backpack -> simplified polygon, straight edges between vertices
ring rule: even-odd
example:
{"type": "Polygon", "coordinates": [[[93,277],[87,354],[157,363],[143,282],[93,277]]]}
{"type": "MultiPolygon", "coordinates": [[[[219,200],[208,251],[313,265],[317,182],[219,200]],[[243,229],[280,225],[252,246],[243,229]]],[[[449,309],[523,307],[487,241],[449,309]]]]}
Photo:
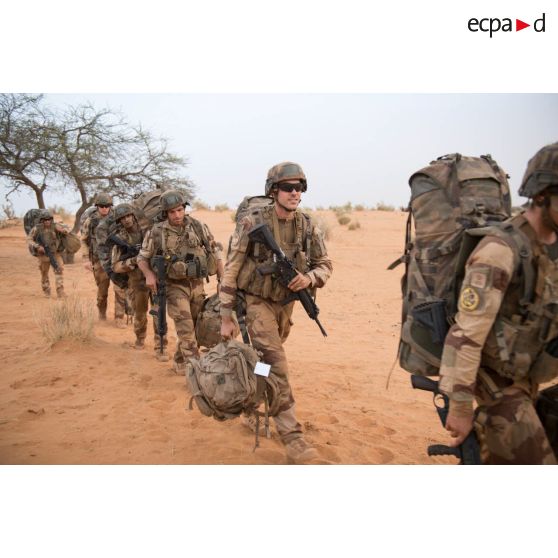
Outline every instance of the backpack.
{"type": "Polygon", "coordinates": [[[279,401],[277,385],[273,378],[256,375],[254,371],[256,364],[260,359],[258,352],[250,345],[234,340],[229,340],[219,343],[198,359],[194,357],[188,360],[186,372],[186,383],[191,396],[189,406],[190,410],[194,400],[201,413],[221,421],[238,417],[242,413],[248,414],[255,413],[260,400],[264,397],[266,404],[266,416],[277,414],[279,401]]]}
{"type": "MultiPolygon", "coordinates": [[[[219,295],[216,293],[204,300],[202,307],[196,319],[195,329],[195,333],[198,345],[211,348],[218,344],[222,340],[220,331],[221,327],[220,306],[219,295]]],[[[236,331],[235,337],[239,334],[236,331]]],[[[236,320],[233,315],[233,320],[236,320]]]]}
{"type": "Polygon", "coordinates": [[[410,177],[411,196],[406,230],[404,254],[387,268],[392,269],[405,262],[405,271],[401,284],[403,301],[402,306],[402,322],[398,352],[400,366],[411,373],[425,376],[438,375],[445,337],[457,311],[457,300],[467,258],[481,239],[481,235],[465,234],[469,231],[502,222],[511,216],[511,198],[506,174],[489,155],[468,158],[457,153],[440,157],[410,177]],[[414,220],[414,232],[410,230],[414,220]]]}
{"type": "Polygon", "coordinates": [[[266,196],[248,196],[243,198],[243,199],[237,208],[234,219],[236,223],[239,223],[243,218],[254,210],[268,206],[273,204],[274,202],[273,198],[266,196]]]}
{"type": "Polygon", "coordinates": [[[33,227],[38,223],[38,218],[41,210],[35,208],[27,211],[23,217],[23,221],[24,229],[27,236],[33,227]]]}
{"type": "Polygon", "coordinates": [[[133,200],[131,204],[134,209],[134,213],[142,230],[145,230],[157,222],[163,220],[160,203],[160,198],[165,190],[157,189],[156,190],[143,193],[133,200]]]}

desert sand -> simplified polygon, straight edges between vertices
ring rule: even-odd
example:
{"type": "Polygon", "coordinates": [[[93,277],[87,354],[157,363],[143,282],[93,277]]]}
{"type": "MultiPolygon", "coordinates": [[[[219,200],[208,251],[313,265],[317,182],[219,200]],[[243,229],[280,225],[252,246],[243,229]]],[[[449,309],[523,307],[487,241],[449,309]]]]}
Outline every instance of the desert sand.
{"type": "MultiPolygon", "coordinates": [[[[22,225],[0,229],[0,352],[2,359],[0,382],[0,464],[287,464],[284,450],[272,426],[272,439],[261,438],[260,447],[254,451],[254,436],[237,420],[219,422],[188,408],[189,397],[183,376],[174,375],[169,364],[156,361],[150,336],[145,351],[137,351],[129,345],[134,339],[133,328],[117,329],[114,324],[112,290],[109,300],[109,321],[95,323],[94,339],[90,344],[64,340],[49,348],[36,321],[36,315],[57,300],[43,298],[37,260],[28,253],[22,225]]],[[[362,226],[353,232],[338,224],[332,211],[319,212],[331,225],[331,239],[327,242],[335,273],[317,297],[321,321],[329,335],[325,339],[298,304],[293,317],[295,324],[286,345],[298,418],[303,424],[308,440],[317,447],[322,464],[417,464],[456,463],[454,457],[427,457],[427,444],[449,441],[433,408],[431,394],[412,390],[408,373],[395,366],[387,389],[385,385],[396,355],[400,323],[400,279],[404,267],[389,272],[385,268],[402,253],[406,216],[404,212],[368,211],[352,213],[362,226]]],[[[95,302],[94,276],[83,268],[79,252],[75,264],[65,267],[65,290],[95,302]]],[[[217,240],[226,245],[233,228],[230,212],[197,211],[194,216],[208,223],[217,240]]],[[[174,348],[175,339],[173,322],[169,319],[170,349],[174,348]]],[[[214,280],[205,288],[208,294],[215,292],[214,280]]]]}

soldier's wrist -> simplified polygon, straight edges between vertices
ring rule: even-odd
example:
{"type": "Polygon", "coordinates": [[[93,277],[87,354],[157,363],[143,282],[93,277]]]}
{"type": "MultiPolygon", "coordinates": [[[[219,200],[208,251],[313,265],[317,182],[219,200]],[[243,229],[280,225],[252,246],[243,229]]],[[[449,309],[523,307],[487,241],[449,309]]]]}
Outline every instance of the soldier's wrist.
{"type": "Polygon", "coordinates": [[[450,399],[450,403],[449,407],[451,415],[458,417],[472,417],[474,412],[473,407],[473,399],[461,400],[457,400],[450,399]]]}

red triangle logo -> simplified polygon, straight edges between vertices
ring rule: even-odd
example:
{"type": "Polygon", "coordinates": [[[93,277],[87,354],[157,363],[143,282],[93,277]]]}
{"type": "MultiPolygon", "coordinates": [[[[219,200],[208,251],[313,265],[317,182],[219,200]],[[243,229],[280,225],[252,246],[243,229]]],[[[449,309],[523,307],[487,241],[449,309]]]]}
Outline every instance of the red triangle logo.
{"type": "Polygon", "coordinates": [[[516,19],[516,31],[519,31],[528,27],[530,27],[530,24],[524,22],[518,19],[516,19]]]}

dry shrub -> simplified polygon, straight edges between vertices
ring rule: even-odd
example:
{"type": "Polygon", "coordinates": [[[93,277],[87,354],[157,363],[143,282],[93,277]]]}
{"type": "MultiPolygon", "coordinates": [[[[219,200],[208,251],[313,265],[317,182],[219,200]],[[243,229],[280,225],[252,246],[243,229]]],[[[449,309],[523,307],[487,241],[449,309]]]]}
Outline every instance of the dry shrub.
{"type": "Polygon", "coordinates": [[[349,215],[345,214],[340,214],[337,216],[337,220],[340,225],[346,225],[351,221],[351,217],[349,215]]]}
{"type": "Polygon", "coordinates": [[[382,202],[378,202],[375,209],[378,211],[395,211],[395,210],[394,206],[389,205],[382,202]]]}
{"type": "Polygon", "coordinates": [[[61,220],[65,222],[70,220],[72,217],[71,213],[65,208],[62,206],[56,205],[51,206],[47,209],[51,212],[52,215],[57,215],[61,220]]]}
{"type": "Polygon", "coordinates": [[[94,314],[93,305],[91,301],[81,299],[78,295],[72,294],[66,298],[53,302],[41,313],[36,316],[36,320],[44,337],[51,346],[64,339],[69,339],[84,342],[91,340],[93,336],[94,314]]]}
{"type": "Polygon", "coordinates": [[[348,230],[352,231],[355,230],[362,228],[361,227],[360,223],[358,221],[354,221],[350,223],[348,227],[348,230]]]}
{"type": "Polygon", "coordinates": [[[193,209],[198,210],[209,210],[211,209],[209,205],[202,201],[202,200],[197,199],[192,202],[192,205],[193,209]]]}
{"type": "Polygon", "coordinates": [[[365,205],[361,204],[358,204],[354,206],[354,210],[359,212],[362,211],[366,210],[366,209],[365,205]]]}
{"type": "Polygon", "coordinates": [[[225,203],[223,204],[217,204],[214,206],[214,210],[217,212],[221,212],[228,211],[230,210],[229,206],[225,203]]]}

